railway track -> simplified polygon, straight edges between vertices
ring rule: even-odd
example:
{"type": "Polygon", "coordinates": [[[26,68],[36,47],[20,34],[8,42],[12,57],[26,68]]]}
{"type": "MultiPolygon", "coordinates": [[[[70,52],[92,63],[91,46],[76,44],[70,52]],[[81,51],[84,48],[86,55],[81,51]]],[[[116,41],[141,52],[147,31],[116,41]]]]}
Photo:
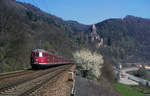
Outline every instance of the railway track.
{"type": "Polygon", "coordinates": [[[72,65],[63,65],[65,66],[60,66],[58,67],[45,70],[40,70],[34,73],[20,77],[21,78],[16,78],[15,80],[9,81],[9,79],[7,83],[7,80],[3,80],[6,81],[1,83],[0,81],[0,96],[30,96],[28,95],[34,92],[34,91],[38,89],[44,84],[45,84],[53,79],[58,76],[58,74],[62,73],[64,71],[72,65]]]}
{"type": "Polygon", "coordinates": [[[6,74],[0,74],[0,81],[4,79],[7,79],[19,76],[31,73],[35,72],[32,70],[22,70],[24,71],[13,72],[6,74]]]}

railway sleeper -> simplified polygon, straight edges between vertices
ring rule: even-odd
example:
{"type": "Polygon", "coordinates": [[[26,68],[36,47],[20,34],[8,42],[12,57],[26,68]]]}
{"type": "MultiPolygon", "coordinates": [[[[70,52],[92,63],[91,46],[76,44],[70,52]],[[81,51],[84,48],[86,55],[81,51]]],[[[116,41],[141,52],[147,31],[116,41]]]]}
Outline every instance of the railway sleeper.
{"type": "MultiPolygon", "coordinates": [[[[63,71],[65,71],[66,67],[61,69],[60,69],[53,72],[48,73],[42,76],[42,75],[38,78],[31,80],[28,82],[23,83],[19,85],[19,83],[16,87],[14,83],[14,85],[11,89],[11,87],[6,88],[8,89],[2,92],[0,92],[0,96],[2,95],[3,96],[28,96],[28,95],[36,90],[38,90],[43,84],[47,84],[45,83],[47,82],[63,71]],[[44,77],[45,80],[43,80],[44,77]]],[[[68,66],[67,67],[68,69],[68,66]]]]}

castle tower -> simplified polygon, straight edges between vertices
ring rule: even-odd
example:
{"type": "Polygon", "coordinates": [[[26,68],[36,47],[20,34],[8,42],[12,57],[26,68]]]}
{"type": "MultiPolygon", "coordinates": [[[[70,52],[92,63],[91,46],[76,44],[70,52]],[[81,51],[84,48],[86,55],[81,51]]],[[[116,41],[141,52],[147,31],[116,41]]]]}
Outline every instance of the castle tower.
{"type": "Polygon", "coordinates": [[[89,37],[90,37],[89,41],[90,39],[91,43],[95,43],[95,45],[97,48],[101,48],[99,47],[103,46],[104,42],[103,38],[100,37],[98,33],[97,35],[96,28],[96,26],[93,24],[91,27],[91,33],[89,37]]]}
{"type": "Polygon", "coordinates": [[[97,34],[96,29],[96,27],[93,23],[92,28],[92,34],[95,35],[97,34]]]}
{"type": "Polygon", "coordinates": [[[91,42],[94,42],[96,39],[97,34],[96,30],[96,26],[93,24],[91,30],[91,42]]]}

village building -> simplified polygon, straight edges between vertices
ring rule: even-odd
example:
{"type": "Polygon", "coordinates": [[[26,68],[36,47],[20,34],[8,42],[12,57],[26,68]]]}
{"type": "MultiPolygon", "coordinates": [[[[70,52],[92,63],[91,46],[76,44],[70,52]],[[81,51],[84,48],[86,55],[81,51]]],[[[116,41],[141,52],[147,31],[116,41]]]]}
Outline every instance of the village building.
{"type": "Polygon", "coordinates": [[[143,66],[141,64],[137,64],[136,66],[137,68],[141,68],[143,66]]]}
{"type": "Polygon", "coordinates": [[[122,65],[119,61],[117,64],[117,68],[120,69],[122,69],[122,65]]]}
{"type": "Polygon", "coordinates": [[[146,69],[150,69],[150,65],[145,65],[144,68],[146,69]]]}

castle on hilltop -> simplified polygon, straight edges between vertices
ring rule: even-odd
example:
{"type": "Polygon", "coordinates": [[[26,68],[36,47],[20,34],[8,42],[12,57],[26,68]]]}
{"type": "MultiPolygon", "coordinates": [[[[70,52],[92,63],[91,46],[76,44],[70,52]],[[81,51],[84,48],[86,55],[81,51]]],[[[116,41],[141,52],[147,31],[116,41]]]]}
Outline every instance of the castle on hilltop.
{"type": "Polygon", "coordinates": [[[103,38],[98,35],[100,34],[97,34],[96,30],[96,26],[93,24],[91,28],[91,32],[88,37],[90,42],[91,43],[95,43],[95,46],[98,48],[102,47],[104,42],[103,38]]]}

